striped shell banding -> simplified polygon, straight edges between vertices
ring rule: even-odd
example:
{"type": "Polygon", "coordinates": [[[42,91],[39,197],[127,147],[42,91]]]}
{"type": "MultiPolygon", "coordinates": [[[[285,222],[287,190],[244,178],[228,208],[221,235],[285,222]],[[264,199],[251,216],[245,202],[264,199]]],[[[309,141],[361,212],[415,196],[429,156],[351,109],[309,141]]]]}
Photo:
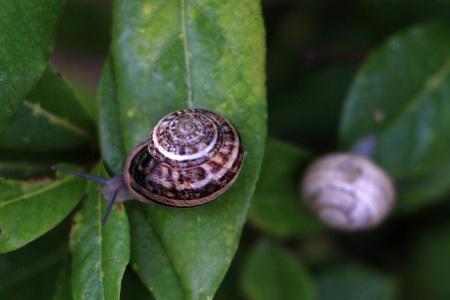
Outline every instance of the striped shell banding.
{"type": "Polygon", "coordinates": [[[225,192],[235,181],[243,163],[243,150],[240,144],[240,138],[238,133],[227,119],[215,113],[199,109],[187,109],[173,112],[161,119],[150,133],[149,141],[136,147],[128,159],[125,168],[124,178],[131,194],[139,200],[144,202],[153,201],[166,205],[180,207],[187,207],[199,205],[213,200],[225,192]]]}
{"type": "Polygon", "coordinates": [[[315,162],[309,169],[304,177],[302,187],[303,201],[322,222],[333,228],[349,231],[371,228],[381,223],[392,209],[395,198],[395,188],[389,176],[380,168],[367,158],[353,154],[344,153],[327,155],[315,162]]]}

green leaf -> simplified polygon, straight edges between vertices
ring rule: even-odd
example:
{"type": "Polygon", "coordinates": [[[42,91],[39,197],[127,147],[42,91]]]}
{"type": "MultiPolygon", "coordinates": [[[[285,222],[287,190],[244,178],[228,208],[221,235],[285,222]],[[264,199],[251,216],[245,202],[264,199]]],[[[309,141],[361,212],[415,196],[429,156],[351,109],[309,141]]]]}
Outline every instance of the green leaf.
{"type": "MultiPolygon", "coordinates": [[[[120,295],[121,281],[129,260],[129,228],[127,215],[122,204],[115,204],[110,216],[106,224],[102,227],[101,222],[107,202],[103,198],[98,191],[98,184],[91,182],[87,186],[87,192],[89,196],[85,199],[83,207],[75,216],[70,239],[70,246],[73,258],[72,265],[72,294],[74,299],[119,299],[120,295]]],[[[97,167],[94,173],[101,176],[105,176],[106,172],[97,167]]]]}
{"type": "MultiPolygon", "coordinates": [[[[168,252],[158,235],[153,228],[153,223],[151,223],[151,216],[148,215],[148,210],[144,210],[139,204],[128,205],[130,217],[131,237],[131,259],[133,268],[138,274],[143,282],[153,294],[156,299],[185,299],[184,289],[174,264],[172,256],[168,252]]],[[[194,230],[190,227],[183,230],[190,236],[189,231],[194,230]]],[[[196,238],[191,242],[195,248],[198,243],[196,238]]],[[[199,253],[205,251],[199,247],[199,253]]],[[[179,229],[175,227],[172,232],[176,234],[175,230],[179,229]]],[[[204,263],[207,259],[205,256],[204,263]]]]}
{"type": "MultiPolygon", "coordinates": [[[[263,26],[259,4],[255,2],[229,1],[224,2],[208,0],[186,1],[139,0],[130,2],[116,1],[114,7],[113,40],[112,50],[120,115],[126,150],[130,151],[133,147],[147,138],[150,129],[164,115],[177,109],[190,107],[209,109],[226,115],[237,126],[244,138],[250,133],[260,144],[264,137],[265,104],[264,75],[264,53],[263,26]]],[[[250,140],[243,141],[250,145],[250,140]]]]}
{"type": "Polygon", "coordinates": [[[450,299],[450,287],[448,283],[448,279],[450,275],[450,238],[450,226],[446,225],[432,230],[424,230],[414,242],[410,246],[412,254],[410,258],[410,264],[408,268],[408,272],[405,277],[408,279],[405,286],[405,293],[408,299],[450,299]]]}
{"type": "Polygon", "coordinates": [[[404,196],[400,204],[403,209],[415,207],[429,203],[431,197],[437,197],[431,177],[436,173],[440,173],[446,177],[436,182],[436,187],[441,194],[450,189],[450,151],[450,138],[450,73],[450,31],[448,27],[435,25],[422,25],[400,33],[375,50],[362,67],[352,86],[345,105],[340,131],[342,145],[347,148],[358,138],[368,134],[376,134],[378,142],[375,158],[383,167],[395,177],[401,189],[400,196],[418,181],[426,180],[427,184],[425,189],[416,189],[415,194],[421,200],[410,200],[404,196]]]}
{"type": "Polygon", "coordinates": [[[250,299],[257,300],[265,300],[292,299],[305,300],[314,299],[315,291],[314,283],[298,259],[275,243],[264,241],[258,244],[251,252],[244,266],[242,284],[244,291],[250,299]]]}
{"type": "Polygon", "coordinates": [[[213,300],[227,300],[231,299],[236,300],[246,300],[241,290],[240,285],[240,277],[242,267],[242,263],[246,257],[247,252],[241,246],[237,252],[227,273],[219,288],[214,296],[213,300]]]}
{"type": "Polygon", "coordinates": [[[113,70],[110,60],[108,59],[102,72],[98,93],[99,119],[99,126],[100,144],[102,156],[107,169],[116,174],[121,173],[125,162],[126,154],[124,148],[123,135],[122,137],[116,94],[113,70]]]}
{"type": "Polygon", "coordinates": [[[332,300],[336,299],[343,300],[390,300],[397,299],[397,291],[395,281],[390,277],[385,275],[362,267],[357,265],[350,265],[346,266],[338,267],[320,274],[318,278],[318,300],[332,300]]]}
{"type": "Polygon", "coordinates": [[[3,253],[14,250],[32,241],[48,231],[59,223],[63,218],[67,216],[79,201],[83,194],[84,182],[80,179],[69,176],[63,176],[59,179],[53,180],[44,177],[41,181],[19,181],[0,179],[0,253],[3,253]]]}
{"type": "Polygon", "coordinates": [[[94,122],[70,86],[52,67],[48,66],[44,74],[27,97],[19,111],[14,118],[10,126],[0,137],[0,176],[18,179],[37,177],[48,175],[50,170],[49,166],[56,161],[64,161],[82,163],[92,160],[92,145],[96,135],[94,122]]]}
{"type": "Polygon", "coordinates": [[[55,162],[69,162],[73,164],[85,165],[93,162],[94,159],[92,149],[85,148],[81,149],[73,149],[69,151],[62,151],[39,153],[13,151],[11,152],[0,152],[0,177],[5,177],[11,179],[33,180],[35,178],[53,176],[54,172],[52,172],[51,167],[55,162]]]}
{"type": "Polygon", "coordinates": [[[0,134],[6,129],[21,106],[22,102],[46,69],[49,56],[53,49],[56,29],[65,1],[61,0],[33,0],[25,1],[5,0],[0,2],[0,107],[0,134]]]}
{"type": "Polygon", "coordinates": [[[13,252],[6,254],[0,256],[0,299],[17,300],[29,299],[44,300],[50,299],[54,291],[58,275],[58,270],[63,261],[67,258],[68,254],[67,240],[68,230],[68,222],[64,222],[44,236],[13,252]]]}
{"type": "Polygon", "coordinates": [[[35,161],[31,162],[27,161],[14,161],[9,158],[4,159],[0,160],[0,177],[4,177],[12,179],[20,179],[36,177],[42,177],[49,174],[49,162],[42,162],[35,161]]]}
{"type": "Polygon", "coordinates": [[[301,178],[301,173],[311,157],[306,152],[294,146],[277,141],[269,139],[266,146],[266,150],[259,180],[255,191],[249,216],[252,223],[271,234],[282,237],[286,237],[298,234],[305,234],[315,232],[323,228],[317,220],[302,204],[299,186],[301,178]]]}
{"type": "Polygon", "coordinates": [[[61,268],[60,269],[59,276],[56,283],[56,287],[53,295],[52,300],[72,300],[71,276],[71,272],[70,263],[68,260],[63,263],[61,268]]]}
{"type": "Polygon", "coordinates": [[[32,153],[37,153],[61,151],[65,151],[84,147],[95,138],[95,125],[93,121],[80,103],[74,92],[62,78],[49,66],[39,81],[23,103],[8,129],[0,137],[0,151],[7,153],[19,152],[21,155],[25,152],[32,153]]]}
{"type": "MultiPolygon", "coordinates": [[[[241,134],[246,156],[241,175],[233,187],[218,200],[200,207],[185,209],[164,207],[154,204],[131,206],[130,219],[132,234],[132,264],[142,280],[158,299],[205,299],[214,295],[235,253],[259,171],[264,147],[266,114],[264,80],[264,50],[263,27],[259,2],[219,1],[154,1],[116,1],[114,9],[112,60],[120,126],[126,154],[137,144],[146,140],[151,129],[159,119],[173,110],[190,107],[207,109],[220,113],[229,118],[241,134]]],[[[124,151],[102,142],[103,151],[124,151]]],[[[101,87],[105,90],[112,91],[112,87],[101,87]]],[[[106,165],[115,165],[110,160],[106,165]]],[[[107,85],[108,79],[101,82],[107,85]]]]}

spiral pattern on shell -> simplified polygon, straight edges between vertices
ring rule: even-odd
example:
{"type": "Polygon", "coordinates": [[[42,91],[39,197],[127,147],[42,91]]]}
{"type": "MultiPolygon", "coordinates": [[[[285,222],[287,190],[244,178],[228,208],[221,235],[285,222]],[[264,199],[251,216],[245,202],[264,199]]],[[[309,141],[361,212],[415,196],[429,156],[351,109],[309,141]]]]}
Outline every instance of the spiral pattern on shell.
{"type": "Polygon", "coordinates": [[[332,154],[318,160],[308,170],[303,180],[302,191],[304,202],[321,221],[329,226],[338,229],[350,231],[369,228],[377,225],[382,222],[391,210],[395,200],[395,190],[391,179],[384,171],[369,160],[358,155],[343,153],[345,154],[332,154]]]}
{"type": "Polygon", "coordinates": [[[151,132],[148,143],[138,145],[128,159],[124,175],[126,183],[130,191],[138,200],[146,202],[153,201],[166,205],[180,207],[187,207],[199,205],[217,198],[229,188],[235,180],[242,166],[244,156],[238,133],[226,118],[210,111],[198,109],[187,109],[173,112],[161,119],[151,132]]]}

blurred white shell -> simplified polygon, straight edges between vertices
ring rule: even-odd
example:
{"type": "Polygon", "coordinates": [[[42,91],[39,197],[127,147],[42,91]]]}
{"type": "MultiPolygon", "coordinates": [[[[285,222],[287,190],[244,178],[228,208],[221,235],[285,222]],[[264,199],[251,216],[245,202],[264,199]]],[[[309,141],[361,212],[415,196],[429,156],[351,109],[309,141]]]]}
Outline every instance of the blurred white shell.
{"type": "Polygon", "coordinates": [[[390,178],[386,173],[367,158],[353,154],[344,153],[328,155],[313,163],[307,171],[302,184],[303,201],[322,222],[334,228],[349,231],[365,229],[375,226],[382,222],[392,209],[395,199],[395,188],[390,178]]]}

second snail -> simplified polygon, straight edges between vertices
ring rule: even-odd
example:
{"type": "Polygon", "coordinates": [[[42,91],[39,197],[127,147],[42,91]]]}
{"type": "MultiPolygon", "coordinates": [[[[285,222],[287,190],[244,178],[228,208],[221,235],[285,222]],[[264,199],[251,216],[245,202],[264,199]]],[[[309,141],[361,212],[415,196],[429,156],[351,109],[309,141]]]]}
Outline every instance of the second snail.
{"type": "Polygon", "coordinates": [[[155,202],[165,205],[179,207],[190,207],[203,204],[215,199],[228,190],[235,181],[241,169],[244,158],[244,153],[238,132],[226,118],[216,113],[201,109],[186,109],[173,112],[162,118],[150,132],[148,141],[137,146],[128,157],[124,170],[124,174],[108,179],[61,168],[55,168],[59,171],[79,176],[96,181],[104,185],[101,192],[109,201],[108,209],[102,222],[105,223],[109,213],[114,203],[134,199],[143,202],[155,202]]]}
{"type": "Polygon", "coordinates": [[[367,229],[377,226],[388,216],[395,202],[395,187],[391,178],[386,172],[370,160],[376,144],[375,137],[369,136],[357,142],[349,153],[339,153],[327,155],[314,162],[309,168],[305,174],[301,185],[303,201],[308,208],[325,224],[338,230],[353,231],[367,229]]]}

